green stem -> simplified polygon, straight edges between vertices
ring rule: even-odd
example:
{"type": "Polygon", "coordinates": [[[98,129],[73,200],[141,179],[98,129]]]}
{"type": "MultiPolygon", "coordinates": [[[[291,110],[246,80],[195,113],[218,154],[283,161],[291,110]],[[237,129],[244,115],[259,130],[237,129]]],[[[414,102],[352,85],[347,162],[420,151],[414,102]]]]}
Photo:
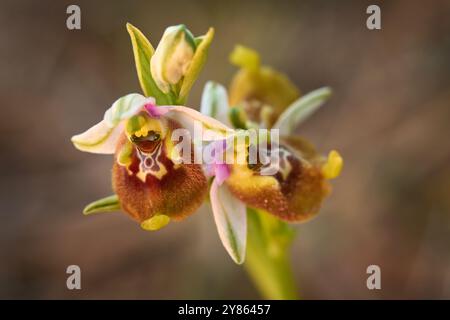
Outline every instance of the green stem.
{"type": "Polygon", "coordinates": [[[255,285],[265,299],[298,299],[299,297],[289,255],[289,248],[294,236],[294,231],[289,225],[266,213],[248,208],[248,228],[247,249],[245,267],[255,285]]]}

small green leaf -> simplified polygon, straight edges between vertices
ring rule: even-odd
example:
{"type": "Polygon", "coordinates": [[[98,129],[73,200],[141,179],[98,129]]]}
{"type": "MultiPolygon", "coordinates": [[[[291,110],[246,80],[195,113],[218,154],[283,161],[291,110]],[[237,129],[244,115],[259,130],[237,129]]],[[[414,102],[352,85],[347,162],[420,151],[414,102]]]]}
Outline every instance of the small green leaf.
{"type": "MultiPolygon", "coordinates": [[[[184,104],[193,85],[204,65],[205,64],[209,49],[214,36],[214,29],[210,28],[201,41],[197,45],[196,51],[190,66],[183,80],[178,99],[178,103],[184,104]]],[[[195,38],[196,44],[199,40],[199,38],[195,38]]]]}
{"type": "Polygon", "coordinates": [[[151,75],[150,64],[150,60],[155,51],[149,40],[145,37],[141,31],[129,23],[127,23],[127,29],[130,36],[136,65],[136,69],[141,87],[145,95],[155,97],[157,105],[168,105],[173,103],[171,97],[163,93],[157,86],[151,75]]]}
{"type": "Polygon", "coordinates": [[[303,96],[294,102],[282,113],[273,127],[280,130],[280,135],[290,135],[295,129],[299,125],[304,121],[311,115],[330,98],[332,92],[330,88],[325,87],[313,91],[303,96]]]}
{"type": "Polygon", "coordinates": [[[120,210],[120,204],[117,195],[111,195],[111,196],[100,199],[91,203],[84,208],[83,213],[85,215],[89,215],[94,213],[111,212],[120,210]]]}

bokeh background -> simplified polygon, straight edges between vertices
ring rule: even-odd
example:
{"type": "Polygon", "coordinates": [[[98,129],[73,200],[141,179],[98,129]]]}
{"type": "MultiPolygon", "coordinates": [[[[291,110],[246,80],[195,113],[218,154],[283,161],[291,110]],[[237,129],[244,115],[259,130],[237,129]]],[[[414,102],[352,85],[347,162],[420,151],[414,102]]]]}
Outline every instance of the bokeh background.
{"type": "Polygon", "coordinates": [[[203,84],[209,79],[228,84],[235,70],[228,62],[228,54],[237,42],[260,50],[264,62],[286,73],[305,92],[327,84],[335,90],[332,100],[298,131],[325,153],[334,148],[340,150],[346,161],[342,176],[334,182],[334,191],[316,219],[298,226],[299,232],[293,250],[296,277],[303,297],[309,299],[450,298],[450,1],[444,1],[236,1],[2,1],[0,5],[0,175],[0,298],[127,299],[179,299],[258,298],[258,294],[246,276],[244,269],[233,264],[220,243],[211,213],[205,208],[181,223],[174,223],[155,233],[144,232],[124,214],[115,213],[85,217],[80,213],[85,204],[111,193],[110,179],[111,157],[78,152],[70,143],[70,137],[97,122],[115,99],[129,92],[140,92],[125,22],[130,22],[140,28],[156,46],[166,26],[184,23],[198,36],[214,25],[216,32],[208,62],[191,95],[188,105],[198,107],[203,84]],[[369,31],[366,27],[366,9],[369,4],[380,4],[382,12],[382,31],[369,31]],[[66,267],[73,263],[82,268],[82,291],[69,291],[66,287],[66,267]],[[82,31],[69,31],[66,27],[66,6],[78,3],[82,13],[82,31]],[[382,272],[382,290],[369,291],[366,287],[366,267],[372,264],[380,265],[382,272]]]}

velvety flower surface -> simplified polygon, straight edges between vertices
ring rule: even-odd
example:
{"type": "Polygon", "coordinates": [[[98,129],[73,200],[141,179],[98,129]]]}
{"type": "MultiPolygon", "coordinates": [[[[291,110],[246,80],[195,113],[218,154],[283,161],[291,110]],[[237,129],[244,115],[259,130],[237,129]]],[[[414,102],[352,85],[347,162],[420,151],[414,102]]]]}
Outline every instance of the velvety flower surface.
{"type": "Polygon", "coordinates": [[[202,146],[221,141],[235,132],[230,127],[214,119],[182,105],[186,100],[190,90],[205,62],[214,33],[212,27],[204,36],[196,37],[183,25],[175,26],[167,28],[156,50],[142,32],[130,24],[126,25],[130,35],[139,81],[145,95],[129,94],[115,101],[105,113],[102,121],[80,134],[72,137],[73,144],[81,151],[102,154],[115,154],[112,173],[112,186],[115,194],[96,201],[85,207],[84,214],[122,210],[139,222],[144,230],[157,230],[166,225],[172,220],[180,220],[196,211],[206,198],[208,190],[219,235],[226,249],[236,263],[242,263],[245,257],[246,235],[246,207],[225,188],[223,183],[229,174],[228,168],[211,162],[206,166],[193,160],[203,157],[202,146]],[[180,141],[172,139],[173,134],[180,129],[185,131],[181,141],[188,149],[178,148],[180,141]],[[200,127],[200,135],[195,134],[200,127]],[[210,189],[208,179],[212,180],[210,189]]]}
{"type": "MultiPolygon", "coordinates": [[[[250,207],[263,210],[289,222],[305,221],[318,213],[323,200],[331,191],[329,180],[338,176],[342,167],[342,159],[336,151],[332,151],[328,159],[318,154],[313,145],[303,138],[294,135],[294,129],[313,113],[330,95],[330,90],[326,88],[320,89],[299,98],[299,92],[286,76],[268,67],[261,67],[259,55],[255,51],[238,45],[231,55],[231,60],[241,68],[233,79],[228,98],[225,87],[211,82],[206,85],[202,102],[202,112],[217,118],[226,123],[231,123],[238,128],[264,128],[277,129],[280,135],[280,145],[268,146],[279,153],[279,168],[277,172],[269,175],[261,173],[267,165],[260,163],[230,164],[230,173],[225,182],[231,194],[250,207]]],[[[250,145],[245,145],[243,149],[248,151],[250,145]]]]}
{"type": "MultiPolygon", "coordinates": [[[[138,94],[131,94],[117,100],[106,112],[103,120],[83,133],[73,137],[72,141],[79,150],[96,153],[115,154],[113,168],[112,180],[113,188],[117,196],[117,204],[146,230],[156,230],[167,224],[171,219],[179,220],[195,212],[205,199],[208,191],[207,177],[214,177],[209,192],[215,220],[222,242],[236,263],[243,263],[245,254],[246,230],[246,206],[237,198],[232,196],[229,190],[223,183],[230,176],[227,165],[213,162],[205,166],[191,162],[196,158],[197,147],[191,146],[187,164],[179,159],[187,159],[183,149],[178,149],[172,134],[176,129],[184,129],[189,135],[195,136],[195,126],[201,126],[200,144],[218,145],[229,136],[233,137],[235,131],[216,120],[184,106],[156,106],[154,98],[146,98],[138,94]]],[[[115,209],[108,197],[107,209],[115,209]]],[[[188,140],[190,144],[200,142],[188,140]]]]}
{"type": "Polygon", "coordinates": [[[280,169],[275,175],[261,175],[260,171],[262,167],[247,165],[233,165],[231,171],[230,177],[225,181],[233,194],[242,201],[246,203],[248,206],[264,210],[275,215],[284,220],[291,221],[303,221],[313,216],[319,211],[323,198],[329,193],[330,189],[328,181],[324,179],[321,169],[322,161],[318,160],[309,161],[302,157],[300,151],[289,147],[286,145],[281,145],[279,150],[281,158],[280,161],[280,169]]]}
{"type": "Polygon", "coordinates": [[[203,202],[208,190],[207,181],[200,165],[196,164],[175,164],[170,157],[170,153],[173,148],[170,138],[173,129],[180,128],[179,124],[172,120],[166,120],[166,127],[163,131],[161,127],[152,129],[139,137],[132,136],[132,143],[124,134],[118,142],[112,174],[113,189],[118,196],[123,210],[140,222],[147,220],[157,215],[166,215],[172,219],[179,220],[194,212],[203,202]]]}
{"type": "MultiPolygon", "coordinates": [[[[79,150],[97,153],[115,154],[112,179],[113,188],[117,195],[121,208],[132,217],[141,223],[143,228],[154,227],[150,222],[156,216],[165,216],[170,219],[179,220],[193,213],[203,203],[208,191],[208,185],[206,177],[200,164],[190,163],[178,163],[182,155],[177,152],[176,144],[172,139],[172,134],[174,130],[182,128],[193,134],[192,124],[196,122],[209,130],[210,139],[214,139],[215,134],[220,138],[232,130],[215,120],[207,117],[192,109],[181,106],[155,106],[154,98],[146,98],[138,94],[131,94],[117,100],[106,112],[103,120],[85,132],[72,138],[74,144],[79,150]]],[[[196,148],[192,148],[189,157],[193,163],[196,148]]]]}

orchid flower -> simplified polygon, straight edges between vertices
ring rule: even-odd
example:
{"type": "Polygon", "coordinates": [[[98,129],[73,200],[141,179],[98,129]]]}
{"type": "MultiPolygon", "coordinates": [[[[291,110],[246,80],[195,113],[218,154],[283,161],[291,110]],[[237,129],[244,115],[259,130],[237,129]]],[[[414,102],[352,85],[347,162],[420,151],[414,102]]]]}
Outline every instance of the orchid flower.
{"type": "MultiPolygon", "coordinates": [[[[229,95],[222,85],[212,82],[206,84],[202,97],[201,112],[237,129],[277,129],[280,136],[279,143],[271,141],[268,148],[271,152],[277,150],[279,154],[279,168],[275,173],[267,174],[267,163],[261,163],[259,158],[256,164],[249,161],[248,153],[253,145],[244,141],[242,148],[246,153],[246,163],[223,164],[219,161],[209,169],[216,177],[211,186],[210,195],[213,211],[225,196],[233,207],[220,217],[229,217],[229,227],[222,237],[234,240],[244,239],[238,225],[248,227],[248,236],[239,245],[231,241],[229,247],[225,246],[231,255],[234,248],[247,248],[245,266],[250,276],[263,295],[269,299],[298,299],[298,294],[289,260],[289,248],[296,231],[286,222],[303,222],[316,215],[324,198],[328,195],[331,189],[329,181],[339,176],[343,166],[343,159],[337,151],[331,150],[327,158],[320,156],[310,142],[294,134],[295,129],[318,109],[331,95],[330,88],[321,88],[303,96],[287,76],[266,66],[261,66],[259,54],[254,50],[238,45],[230,56],[231,62],[241,68],[231,82],[229,95]],[[222,198],[217,199],[217,191],[222,190],[222,198]],[[243,217],[244,207],[246,207],[247,221],[243,217]]],[[[215,142],[221,152],[227,148],[227,143],[215,142]]]]}
{"type": "MultiPolygon", "coordinates": [[[[189,134],[194,134],[194,121],[209,130],[201,137],[202,141],[213,141],[210,145],[216,146],[227,136],[233,136],[233,130],[216,120],[184,106],[155,106],[155,98],[147,98],[139,94],[133,93],[118,99],[105,113],[103,120],[83,133],[72,137],[75,147],[82,151],[105,154],[115,154],[115,160],[113,165],[112,182],[116,197],[103,199],[88,206],[85,211],[86,215],[95,212],[114,211],[120,208],[140,223],[142,228],[148,230],[156,230],[166,225],[171,220],[181,220],[196,211],[205,199],[208,190],[207,175],[215,177],[210,188],[210,197],[216,223],[220,237],[226,249],[236,263],[243,263],[245,254],[246,228],[246,206],[236,198],[232,197],[227,187],[221,183],[229,177],[227,165],[214,162],[204,167],[194,163],[179,163],[180,155],[172,138],[174,129],[187,128],[189,134]]],[[[198,149],[192,148],[193,154],[198,149]]]]}
{"type": "MultiPolygon", "coordinates": [[[[208,182],[202,165],[194,163],[184,163],[179,161],[183,156],[177,150],[176,144],[171,138],[174,130],[182,128],[195,135],[195,124],[199,124],[206,132],[200,138],[200,144],[217,140],[233,132],[229,127],[188,107],[177,105],[184,102],[205,61],[214,32],[211,28],[206,35],[195,38],[184,25],[168,27],[155,51],[147,38],[134,26],[127,24],[133,48],[138,78],[145,96],[137,93],[128,94],[114,102],[104,115],[104,119],[83,133],[72,137],[73,144],[81,151],[102,154],[114,154],[114,161],[112,173],[112,184],[115,194],[89,204],[84,210],[85,214],[122,210],[139,222],[144,230],[156,230],[168,224],[170,220],[181,220],[196,211],[206,198],[208,191],[208,182]]],[[[222,239],[229,217],[223,216],[228,212],[226,196],[223,189],[213,187],[211,191],[211,199],[223,199],[221,203],[214,202],[216,223],[222,239]]],[[[191,143],[196,144],[187,158],[196,158],[198,140],[191,143]]],[[[244,258],[237,258],[236,262],[242,262],[244,258]]],[[[213,185],[220,180],[219,174],[213,185]]],[[[224,246],[231,248],[229,241],[224,246]]],[[[239,247],[240,254],[244,250],[239,247]]]]}
{"type": "Polygon", "coordinates": [[[331,93],[325,88],[301,97],[299,92],[287,77],[267,67],[261,67],[258,53],[240,46],[232,55],[232,61],[242,67],[232,83],[229,96],[224,86],[211,82],[207,83],[202,97],[201,112],[184,106],[191,88],[204,64],[214,32],[211,28],[205,36],[196,37],[183,25],[168,27],[155,51],[147,38],[134,26],[127,24],[132,44],[138,77],[144,95],[132,93],[119,98],[106,111],[102,120],[86,131],[71,138],[73,143],[81,151],[102,154],[114,154],[112,185],[115,194],[89,204],[84,210],[85,214],[122,210],[135,220],[146,230],[159,230],[172,220],[179,221],[194,213],[207,198],[208,194],[219,237],[232,259],[239,264],[245,261],[247,240],[247,207],[265,211],[278,219],[291,222],[305,221],[317,213],[323,200],[330,191],[329,180],[339,175],[343,160],[336,151],[332,151],[327,159],[318,155],[313,146],[304,139],[292,135],[294,129],[320,106],[331,93]],[[280,158],[278,170],[266,175],[272,164],[257,158],[257,164],[250,163],[250,150],[255,147],[250,141],[237,139],[244,131],[265,128],[279,129],[281,136],[280,143],[268,139],[267,150],[269,154],[279,152],[280,158]],[[195,140],[188,140],[189,149],[180,151],[179,144],[172,138],[178,129],[185,130],[195,140]],[[204,146],[213,159],[205,164],[192,161],[205,156],[202,150],[204,146]],[[223,158],[235,144],[231,152],[233,161],[224,163],[223,158]],[[198,125],[202,129],[200,137],[196,136],[198,125]],[[244,163],[235,160],[243,155],[244,163]]]}
{"type": "MultiPolygon", "coordinates": [[[[177,151],[175,144],[172,139],[172,134],[175,129],[182,128],[191,128],[193,123],[197,122],[202,126],[209,129],[209,136],[204,140],[224,137],[222,136],[231,129],[216,120],[203,115],[193,109],[182,106],[156,106],[155,99],[151,97],[147,98],[139,94],[133,93],[118,99],[105,113],[103,120],[83,133],[72,137],[72,141],[79,150],[93,153],[110,154],[115,154],[115,159],[113,167],[113,188],[117,196],[117,205],[132,217],[141,223],[142,228],[149,230],[156,230],[168,223],[170,219],[179,220],[193,213],[203,202],[208,190],[208,184],[201,165],[193,163],[178,163],[181,156],[177,151]]],[[[102,207],[98,204],[88,207],[85,213],[91,213],[93,208],[98,213],[102,207]]],[[[111,198],[108,198],[107,209],[111,207],[111,198]]]]}
{"type": "Polygon", "coordinates": [[[228,177],[224,181],[232,195],[250,207],[263,210],[274,215],[283,220],[293,222],[305,221],[317,214],[323,200],[331,190],[328,180],[338,176],[342,167],[342,159],[336,150],[331,151],[328,159],[318,155],[314,147],[304,139],[292,134],[294,130],[325,102],[331,93],[330,89],[323,88],[296,99],[299,93],[287,77],[267,67],[260,67],[259,55],[252,50],[239,45],[231,55],[231,60],[242,67],[232,82],[229,99],[225,88],[219,84],[211,82],[206,84],[202,100],[201,112],[220,120],[224,123],[231,123],[238,128],[264,128],[277,129],[281,137],[278,149],[280,153],[280,169],[272,175],[261,174],[264,164],[234,164],[230,166],[228,177]]]}

